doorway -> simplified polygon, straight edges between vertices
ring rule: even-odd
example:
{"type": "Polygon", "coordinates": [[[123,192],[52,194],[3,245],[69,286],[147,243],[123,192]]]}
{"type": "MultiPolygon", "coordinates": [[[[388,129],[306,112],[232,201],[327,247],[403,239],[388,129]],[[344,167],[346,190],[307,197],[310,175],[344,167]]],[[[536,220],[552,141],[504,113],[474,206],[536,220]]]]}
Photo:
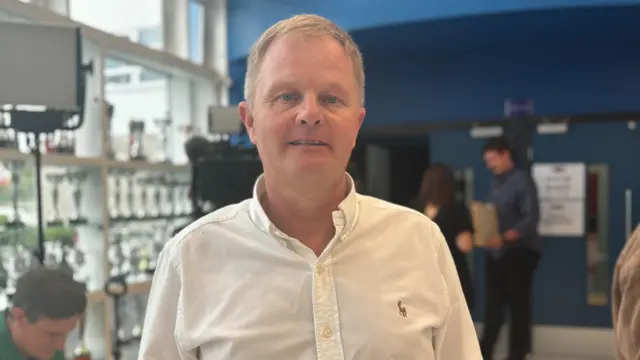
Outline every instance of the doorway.
{"type": "Polygon", "coordinates": [[[423,136],[418,138],[407,138],[403,137],[367,139],[359,142],[354,150],[352,158],[363,175],[365,192],[370,195],[403,206],[408,206],[419,190],[423,172],[430,165],[430,158],[428,138],[423,136]]]}

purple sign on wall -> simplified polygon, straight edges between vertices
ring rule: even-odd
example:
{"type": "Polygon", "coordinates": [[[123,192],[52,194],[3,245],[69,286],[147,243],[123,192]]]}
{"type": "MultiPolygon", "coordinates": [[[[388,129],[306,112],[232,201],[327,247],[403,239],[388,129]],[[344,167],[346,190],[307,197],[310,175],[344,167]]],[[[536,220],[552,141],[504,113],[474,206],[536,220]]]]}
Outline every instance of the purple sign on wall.
{"type": "Polygon", "coordinates": [[[532,116],[534,113],[534,101],[531,99],[507,99],[504,103],[504,113],[505,117],[509,118],[522,117],[532,116]]]}

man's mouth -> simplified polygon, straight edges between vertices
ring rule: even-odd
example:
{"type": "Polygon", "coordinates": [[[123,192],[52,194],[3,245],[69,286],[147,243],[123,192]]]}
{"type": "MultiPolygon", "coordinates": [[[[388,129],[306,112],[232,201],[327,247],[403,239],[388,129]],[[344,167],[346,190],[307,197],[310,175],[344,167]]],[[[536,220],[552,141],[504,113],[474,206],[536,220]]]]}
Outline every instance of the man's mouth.
{"type": "Polygon", "coordinates": [[[328,144],[324,142],[316,140],[297,140],[289,142],[290,145],[299,146],[327,146],[328,144]]]}

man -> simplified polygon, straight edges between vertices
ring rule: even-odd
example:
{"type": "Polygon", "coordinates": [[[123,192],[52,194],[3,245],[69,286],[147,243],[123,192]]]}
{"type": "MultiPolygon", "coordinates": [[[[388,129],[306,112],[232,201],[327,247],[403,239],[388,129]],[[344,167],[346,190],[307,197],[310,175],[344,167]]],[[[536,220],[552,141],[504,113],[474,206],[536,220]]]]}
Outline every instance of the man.
{"type": "Polygon", "coordinates": [[[488,241],[489,254],[486,265],[486,296],[484,330],[481,342],[482,353],[485,360],[492,360],[495,344],[504,321],[504,308],[509,307],[510,326],[509,330],[508,360],[524,360],[530,350],[531,328],[531,303],[533,274],[540,256],[540,245],[537,230],[539,218],[539,208],[536,188],[532,179],[525,171],[515,168],[512,153],[505,137],[497,137],[489,140],[482,151],[487,166],[494,174],[490,189],[488,201],[495,204],[498,213],[499,229],[502,235],[488,241]]]}
{"type": "Polygon", "coordinates": [[[617,345],[617,360],[635,360],[640,359],[640,250],[640,226],[638,226],[627,242],[619,256],[615,268],[613,283],[613,292],[612,296],[613,308],[613,316],[612,316],[617,345]]]}
{"type": "Polygon", "coordinates": [[[301,15],[279,22],[267,30],[255,44],[248,59],[245,99],[238,108],[252,142],[257,146],[265,172],[256,182],[253,199],[215,211],[190,225],[166,245],[158,262],[147,309],[139,359],[154,360],[224,360],[286,359],[377,360],[402,359],[481,360],[477,338],[448,247],[437,226],[417,212],[356,193],[353,180],[344,173],[364,117],[364,75],[361,54],[349,35],[330,21],[315,15],[301,15]]]}
{"type": "Polygon", "coordinates": [[[6,310],[0,320],[0,360],[65,360],[64,349],[67,336],[74,328],[84,313],[87,303],[84,285],[75,281],[67,271],[55,268],[39,267],[25,273],[17,280],[15,293],[12,299],[12,305],[6,310]]]}

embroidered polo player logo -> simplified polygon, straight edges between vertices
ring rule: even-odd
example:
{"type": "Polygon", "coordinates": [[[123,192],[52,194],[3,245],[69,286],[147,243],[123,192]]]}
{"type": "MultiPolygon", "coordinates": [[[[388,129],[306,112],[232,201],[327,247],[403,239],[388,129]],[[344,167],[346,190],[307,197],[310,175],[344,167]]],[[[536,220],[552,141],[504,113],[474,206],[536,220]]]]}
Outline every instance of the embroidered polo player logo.
{"type": "Polygon", "coordinates": [[[399,300],[397,303],[398,308],[399,310],[399,314],[404,318],[408,317],[407,316],[407,312],[406,307],[404,307],[402,300],[399,300]]]}

